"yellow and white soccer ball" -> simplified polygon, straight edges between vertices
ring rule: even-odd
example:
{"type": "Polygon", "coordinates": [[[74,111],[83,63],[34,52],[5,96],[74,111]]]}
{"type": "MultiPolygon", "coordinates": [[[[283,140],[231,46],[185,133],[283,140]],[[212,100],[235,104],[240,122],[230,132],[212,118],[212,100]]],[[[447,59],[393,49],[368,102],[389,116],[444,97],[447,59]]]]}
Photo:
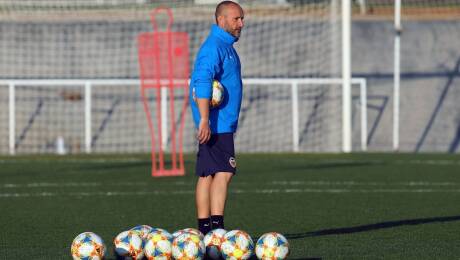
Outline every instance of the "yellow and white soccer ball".
{"type": "MultiPolygon", "coordinates": [[[[212,85],[212,93],[211,98],[209,102],[210,109],[212,109],[217,107],[221,105],[224,99],[225,95],[224,87],[223,86],[219,81],[215,80],[213,80],[212,85]]],[[[196,103],[197,101],[197,100],[195,92],[195,88],[193,88],[192,93],[193,99],[196,103]]]]}
{"type": "Polygon", "coordinates": [[[144,247],[144,251],[145,257],[149,260],[168,260],[172,259],[172,243],[170,239],[172,237],[169,233],[165,231],[157,230],[153,229],[149,234],[144,247]]]}
{"type": "Polygon", "coordinates": [[[139,233],[135,231],[130,230],[122,232],[115,237],[114,242],[114,248],[117,255],[123,259],[128,260],[137,260],[141,259],[144,255],[143,250],[143,241],[139,233]]]}
{"type": "Polygon", "coordinates": [[[204,242],[206,249],[206,255],[211,259],[215,260],[220,259],[222,255],[221,252],[221,245],[223,241],[224,237],[227,232],[226,230],[222,229],[214,229],[206,234],[204,237],[204,242]]]}
{"type": "Polygon", "coordinates": [[[170,234],[167,230],[160,228],[152,228],[148,234],[147,235],[147,240],[150,239],[150,236],[155,235],[157,235],[159,233],[166,237],[172,243],[174,238],[172,234],[170,234]]]}
{"type": "Polygon", "coordinates": [[[228,232],[224,235],[224,239],[221,246],[221,252],[224,259],[229,260],[242,260],[249,259],[253,253],[254,248],[254,244],[252,238],[245,232],[241,230],[233,230],[228,232]]]}
{"type": "Polygon", "coordinates": [[[173,238],[175,238],[185,233],[193,234],[199,236],[200,240],[202,240],[204,239],[204,235],[198,230],[194,228],[186,228],[177,231],[172,234],[173,238]]]}
{"type": "Polygon", "coordinates": [[[189,233],[183,233],[175,238],[172,245],[172,255],[174,259],[181,260],[200,260],[204,258],[205,251],[205,247],[203,242],[198,235],[193,234],[189,233]]]}
{"type": "Polygon", "coordinates": [[[256,244],[255,251],[258,259],[265,260],[279,260],[286,259],[289,254],[289,244],[287,240],[283,235],[276,232],[271,232],[262,235],[258,240],[256,244]]]}
{"type": "Polygon", "coordinates": [[[106,247],[103,241],[97,234],[90,232],[84,232],[75,237],[72,243],[71,248],[71,253],[74,260],[79,260],[83,259],[92,260],[100,260],[104,258],[106,251],[106,247]]]}
{"type": "Polygon", "coordinates": [[[210,109],[215,108],[221,105],[224,99],[224,89],[220,82],[216,80],[213,80],[212,87],[212,96],[210,102],[210,109]]]}

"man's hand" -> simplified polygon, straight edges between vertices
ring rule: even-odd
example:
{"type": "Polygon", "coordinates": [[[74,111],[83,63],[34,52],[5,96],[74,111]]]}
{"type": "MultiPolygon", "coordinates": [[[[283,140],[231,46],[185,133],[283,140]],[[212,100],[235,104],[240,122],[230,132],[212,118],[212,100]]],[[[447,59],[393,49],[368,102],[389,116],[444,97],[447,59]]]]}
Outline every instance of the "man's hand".
{"type": "Polygon", "coordinates": [[[211,132],[209,124],[209,99],[202,98],[198,98],[197,101],[198,108],[200,113],[200,118],[201,118],[199,123],[197,135],[197,138],[200,144],[206,143],[210,139],[211,133],[211,132]]]}
{"type": "Polygon", "coordinates": [[[199,125],[198,131],[197,134],[197,138],[200,144],[203,144],[210,140],[211,132],[209,125],[209,123],[207,119],[201,119],[199,125]]]}

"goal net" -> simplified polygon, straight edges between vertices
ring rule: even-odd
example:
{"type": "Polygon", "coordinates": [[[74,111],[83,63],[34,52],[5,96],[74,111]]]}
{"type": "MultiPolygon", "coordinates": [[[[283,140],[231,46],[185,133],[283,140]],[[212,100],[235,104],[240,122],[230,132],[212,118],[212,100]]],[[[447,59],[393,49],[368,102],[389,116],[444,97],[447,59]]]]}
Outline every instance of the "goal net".
{"type": "MultiPolygon", "coordinates": [[[[84,152],[119,153],[149,152],[150,140],[138,84],[139,72],[136,38],[139,33],[152,31],[149,14],[153,8],[164,5],[173,9],[174,23],[171,30],[186,32],[190,39],[190,68],[193,69],[193,62],[199,47],[208,34],[213,18],[215,4],[198,4],[210,1],[160,0],[60,0],[22,1],[0,0],[0,75],[1,79],[0,94],[0,153],[80,153],[84,152]]],[[[329,151],[341,151],[342,141],[341,84],[337,83],[299,82],[269,80],[282,78],[307,79],[340,78],[341,64],[341,39],[340,0],[297,1],[293,0],[239,0],[245,11],[245,26],[241,38],[235,45],[241,59],[243,76],[254,81],[245,84],[240,123],[236,140],[237,150],[244,152],[329,151]]],[[[187,114],[184,132],[184,151],[196,150],[195,132],[190,114],[187,114]]],[[[150,99],[154,108],[155,96],[150,99]]]]}

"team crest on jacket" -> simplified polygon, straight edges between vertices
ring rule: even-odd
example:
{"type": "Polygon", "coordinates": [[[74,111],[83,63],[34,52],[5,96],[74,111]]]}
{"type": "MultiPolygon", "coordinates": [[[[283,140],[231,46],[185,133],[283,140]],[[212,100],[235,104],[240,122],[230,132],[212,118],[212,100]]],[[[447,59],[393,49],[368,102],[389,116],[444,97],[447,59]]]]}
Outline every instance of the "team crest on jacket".
{"type": "Polygon", "coordinates": [[[230,167],[236,168],[236,159],[234,157],[230,157],[229,160],[229,164],[232,166],[230,167]]]}

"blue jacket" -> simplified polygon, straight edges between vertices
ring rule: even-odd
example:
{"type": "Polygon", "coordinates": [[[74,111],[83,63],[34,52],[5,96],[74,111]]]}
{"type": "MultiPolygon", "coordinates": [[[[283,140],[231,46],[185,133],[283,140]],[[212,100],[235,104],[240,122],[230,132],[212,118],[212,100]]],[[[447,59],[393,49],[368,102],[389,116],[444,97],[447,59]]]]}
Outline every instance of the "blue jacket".
{"type": "Polygon", "coordinates": [[[214,79],[220,82],[224,89],[224,99],[221,105],[209,111],[211,133],[231,133],[236,132],[241,104],[242,98],[241,64],[237,53],[233,47],[233,43],[238,39],[214,24],[208,37],[202,45],[196,57],[194,68],[191,77],[189,94],[189,98],[194,121],[197,128],[199,124],[200,118],[198,107],[193,98],[193,94],[198,98],[205,98],[210,99],[212,92],[212,82],[214,79]]]}

